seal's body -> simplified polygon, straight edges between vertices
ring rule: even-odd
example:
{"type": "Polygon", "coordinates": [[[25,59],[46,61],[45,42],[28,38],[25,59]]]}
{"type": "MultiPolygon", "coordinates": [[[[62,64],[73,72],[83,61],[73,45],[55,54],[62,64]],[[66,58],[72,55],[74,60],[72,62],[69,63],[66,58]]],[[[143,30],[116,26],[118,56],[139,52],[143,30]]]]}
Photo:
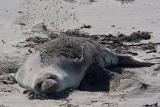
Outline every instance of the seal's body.
{"type": "Polygon", "coordinates": [[[44,44],[38,48],[36,52],[30,55],[26,61],[18,71],[15,78],[20,85],[25,88],[33,91],[36,93],[44,93],[46,94],[58,92],[62,91],[68,88],[77,88],[82,80],[88,67],[93,63],[96,63],[102,67],[107,67],[119,65],[125,65],[129,66],[134,65],[138,65],[145,66],[152,65],[152,63],[148,63],[143,61],[138,60],[130,56],[122,55],[118,55],[108,49],[107,49],[99,44],[86,39],[70,37],[62,37],[55,40],[53,40],[44,44]]]}
{"type": "Polygon", "coordinates": [[[53,58],[52,63],[53,64],[48,65],[44,64],[41,62],[40,53],[38,52],[34,54],[33,54],[28,58],[26,62],[19,70],[16,75],[16,79],[21,86],[28,89],[33,91],[37,93],[47,93],[58,92],[70,87],[77,88],[79,85],[81,81],[84,76],[86,70],[90,64],[87,64],[82,58],[82,61],[73,60],[69,58],[63,57],[57,57],[53,58]]]}

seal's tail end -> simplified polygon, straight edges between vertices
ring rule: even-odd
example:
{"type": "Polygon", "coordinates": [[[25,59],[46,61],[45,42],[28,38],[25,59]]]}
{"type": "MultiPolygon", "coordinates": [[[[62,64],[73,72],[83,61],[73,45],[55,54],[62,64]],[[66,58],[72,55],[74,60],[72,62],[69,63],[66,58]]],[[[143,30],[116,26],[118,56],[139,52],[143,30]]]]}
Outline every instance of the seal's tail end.
{"type": "Polygon", "coordinates": [[[141,60],[132,56],[126,55],[118,55],[118,62],[119,60],[118,64],[119,66],[130,67],[148,67],[152,66],[156,64],[160,64],[159,63],[153,62],[147,62],[143,60],[141,60]]]}

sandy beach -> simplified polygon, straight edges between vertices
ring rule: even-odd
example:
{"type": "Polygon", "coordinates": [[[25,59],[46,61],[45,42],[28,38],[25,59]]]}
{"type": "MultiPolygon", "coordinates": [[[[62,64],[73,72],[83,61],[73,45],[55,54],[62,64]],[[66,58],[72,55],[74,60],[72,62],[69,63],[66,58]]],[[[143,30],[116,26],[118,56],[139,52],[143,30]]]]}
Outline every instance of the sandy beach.
{"type": "Polygon", "coordinates": [[[133,68],[122,68],[122,73],[118,74],[118,79],[112,80],[113,87],[108,91],[84,91],[76,90],[72,91],[68,94],[52,99],[43,99],[43,100],[36,98],[30,100],[24,92],[25,89],[21,88],[18,84],[10,82],[8,78],[11,73],[16,73],[18,68],[22,65],[30,53],[34,50],[31,45],[26,43],[26,40],[31,37],[47,38],[51,32],[64,32],[77,29],[90,35],[106,35],[110,34],[115,35],[122,33],[128,35],[138,31],[150,32],[151,38],[146,40],[141,40],[138,42],[123,42],[127,45],[131,45],[147,43],[147,49],[143,47],[133,48],[128,48],[133,52],[128,54],[134,55],[138,58],[151,62],[160,62],[160,14],[160,1],[158,0],[95,0],[25,0],[0,0],[0,107],[45,107],[114,107],[160,107],[160,65],[158,64],[151,67],[133,68]],[[152,47],[148,49],[148,44],[151,43],[152,47]]]}

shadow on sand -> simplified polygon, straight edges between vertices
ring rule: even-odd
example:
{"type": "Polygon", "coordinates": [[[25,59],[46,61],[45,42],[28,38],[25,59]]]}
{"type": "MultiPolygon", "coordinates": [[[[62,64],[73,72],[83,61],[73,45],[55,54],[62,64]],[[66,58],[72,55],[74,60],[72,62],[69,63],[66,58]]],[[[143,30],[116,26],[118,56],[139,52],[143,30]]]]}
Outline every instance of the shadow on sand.
{"type": "Polygon", "coordinates": [[[94,92],[98,91],[105,92],[109,92],[110,88],[110,81],[111,81],[113,76],[116,74],[121,74],[123,71],[123,69],[119,67],[110,68],[105,69],[95,64],[92,64],[87,71],[85,76],[80,85],[79,90],[84,91],[89,91],[94,92]]]}

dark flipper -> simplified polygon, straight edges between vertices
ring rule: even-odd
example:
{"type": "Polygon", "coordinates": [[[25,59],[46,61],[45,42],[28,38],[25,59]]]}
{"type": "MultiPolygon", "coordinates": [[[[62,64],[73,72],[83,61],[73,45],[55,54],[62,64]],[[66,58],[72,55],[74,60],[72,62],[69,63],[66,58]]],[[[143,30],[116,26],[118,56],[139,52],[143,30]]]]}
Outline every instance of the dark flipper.
{"type": "Polygon", "coordinates": [[[118,62],[119,60],[118,64],[119,66],[130,67],[148,67],[152,66],[156,64],[160,64],[160,63],[152,62],[147,62],[143,60],[141,60],[132,56],[126,55],[118,55],[118,62]]]}

